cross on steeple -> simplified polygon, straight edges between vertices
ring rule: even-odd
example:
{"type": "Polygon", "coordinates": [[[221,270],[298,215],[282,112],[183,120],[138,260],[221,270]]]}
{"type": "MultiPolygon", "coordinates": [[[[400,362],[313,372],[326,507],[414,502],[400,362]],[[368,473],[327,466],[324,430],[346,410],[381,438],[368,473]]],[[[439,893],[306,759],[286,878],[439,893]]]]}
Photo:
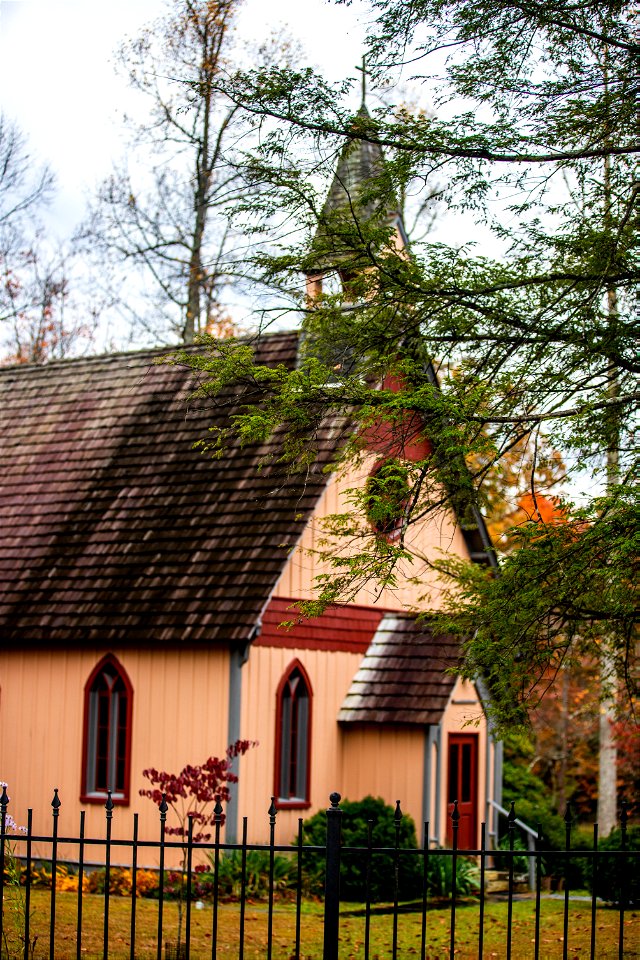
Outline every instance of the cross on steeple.
{"type": "Polygon", "coordinates": [[[362,55],[362,66],[356,66],[355,69],[362,73],[361,81],[361,88],[362,94],[361,105],[364,106],[366,98],[366,55],[362,55]]]}

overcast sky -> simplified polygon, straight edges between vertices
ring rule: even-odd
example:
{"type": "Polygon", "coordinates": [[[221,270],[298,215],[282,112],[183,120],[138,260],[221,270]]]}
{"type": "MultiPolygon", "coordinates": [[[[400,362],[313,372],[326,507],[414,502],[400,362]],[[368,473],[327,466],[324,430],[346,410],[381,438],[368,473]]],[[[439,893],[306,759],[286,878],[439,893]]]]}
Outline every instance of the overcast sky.
{"type": "MultiPolygon", "coordinates": [[[[46,217],[51,241],[67,239],[85,216],[87,201],[124,151],[122,113],[132,109],[132,92],[114,69],[114,52],[127,37],[132,38],[166,11],[166,0],[0,0],[0,111],[17,122],[27,138],[33,159],[48,162],[57,177],[57,196],[46,217]]],[[[348,6],[325,0],[244,0],[237,24],[238,37],[255,44],[283,26],[302,47],[306,63],[320,69],[328,80],[339,82],[349,77],[356,78],[364,48],[367,20],[371,15],[367,0],[353,0],[348,6]]],[[[473,239],[490,243],[468,213],[441,210],[430,239],[457,245],[473,239]]],[[[240,305],[228,304],[236,319],[246,323],[244,293],[240,305]]],[[[353,107],[357,108],[360,87],[354,84],[353,107]]],[[[376,97],[369,93],[369,106],[375,106],[376,97]]]]}
{"type": "MultiPolygon", "coordinates": [[[[0,0],[0,110],[19,123],[35,156],[50,163],[57,176],[59,190],[54,212],[61,234],[82,216],[86,194],[109,172],[112,159],[121,152],[119,115],[126,109],[128,92],[125,82],[116,76],[113,65],[113,51],[126,36],[136,36],[142,27],[163,13],[165,0],[110,0],[106,3],[95,0],[0,0]]],[[[319,66],[328,78],[338,80],[354,75],[363,51],[363,4],[357,1],[348,7],[323,0],[245,0],[238,22],[238,33],[249,40],[260,40],[282,24],[302,43],[311,64],[319,66]]]]}

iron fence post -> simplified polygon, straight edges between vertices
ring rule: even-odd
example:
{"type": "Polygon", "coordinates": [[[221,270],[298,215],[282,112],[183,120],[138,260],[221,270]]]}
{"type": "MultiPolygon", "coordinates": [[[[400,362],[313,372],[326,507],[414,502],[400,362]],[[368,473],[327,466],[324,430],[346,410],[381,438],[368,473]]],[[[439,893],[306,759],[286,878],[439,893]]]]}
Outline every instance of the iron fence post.
{"type": "Polygon", "coordinates": [[[4,932],[3,919],[5,856],[6,835],[7,821],[7,809],[9,802],[9,798],[7,793],[6,784],[3,784],[2,794],[0,797],[0,945],[3,941],[4,932]]]}
{"type": "Polygon", "coordinates": [[[620,822],[621,836],[621,846],[622,856],[620,860],[620,866],[619,907],[618,952],[619,960],[624,957],[624,916],[626,893],[625,887],[626,873],[626,858],[625,853],[627,846],[627,830],[628,814],[626,801],[623,798],[621,806],[620,822]]]}
{"type": "Polygon", "coordinates": [[[162,793],[159,808],[160,823],[159,860],[159,896],[157,933],[156,956],[156,960],[162,960],[163,917],[164,907],[164,892],[165,880],[164,873],[165,851],[166,821],[169,807],[166,800],[166,794],[162,793]]]}
{"type": "Polygon", "coordinates": [[[457,875],[458,840],[459,834],[459,821],[461,817],[458,807],[458,800],[454,800],[453,809],[451,814],[452,830],[452,854],[451,861],[452,865],[451,880],[451,899],[450,922],[450,948],[449,952],[450,960],[453,960],[455,952],[456,920],[457,875]]]}
{"type": "Polygon", "coordinates": [[[392,946],[392,960],[397,960],[398,950],[398,915],[399,893],[400,869],[399,860],[400,838],[400,828],[403,816],[399,800],[397,800],[394,816],[395,837],[394,854],[394,888],[393,921],[392,946]]]}
{"type": "Polygon", "coordinates": [[[331,793],[330,798],[331,806],[327,811],[326,844],[324,924],[324,941],[323,960],[338,960],[340,891],[341,821],[342,812],[339,807],[341,797],[339,793],[331,793]]]}
{"type": "MultiPolygon", "coordinates": [[[[57,868],[58,850],[58,826],[59,810],[61,803],[58,794],[58,788],[54,788],[54,796],[51,802],[53,822],[52,833],[51,879],[50,918],[50,931],[49,954],[50,960],[54,960],[55,956],[55,933],[56,911],[57,868]]],[[[25,952],[28,945],[25,938],[25,952]]]]}
{"type": "Polygon", "coordinates": [[[109,929],[110,895],[111,849],[112,824],[114,804],[112,798],[112,792],[108,789],[105,807],[106,828],[105,849],[105,866],[104,899],[103,942],[103,960],[108,960],[109,952],[109,929]]]}
{"type": "Polygon", "coordinates": [[[565,870],[564,893],[563,941],[563,960],[567,960],[568,954],[569,909],[570,905],[569,894],[570,890],[571,848],[571,840],[572,818],[570,804],[567,802],[565,814],[563,818],[565,823],[565,870]]]}

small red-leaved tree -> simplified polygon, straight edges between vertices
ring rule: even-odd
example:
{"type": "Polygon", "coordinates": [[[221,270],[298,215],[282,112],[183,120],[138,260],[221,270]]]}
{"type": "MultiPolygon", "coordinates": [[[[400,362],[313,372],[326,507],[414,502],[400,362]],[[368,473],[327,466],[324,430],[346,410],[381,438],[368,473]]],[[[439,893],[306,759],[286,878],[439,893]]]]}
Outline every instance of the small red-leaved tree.
{"type": "MultiPolygon", "coordinates": [[[[223,758],[211,756],[201,765],[186,765],[178,775],[150,768],[143,770],[143,775],[152,785],[153,789],[140,789],[139,795],[150,798],[159,808],[164,800],[178,820],[178,825],[166,825],[165,834],[178,837],[186,843],[189,831],[189,821],[193,821],[193,843],[206,842],[212,837],[206,828],[215,824],[215,802],[227,803],[231,796],[228,784],[238,783],[238,777],[231,769],[233,760],[247,752],[250,748],[257,745],[256,741],[238,740],[228,747],[223,758]]],[[[178,904],[178,949],[181,941],[182,917],[182,901],[187,861],[187,847],[183,845],[182,874],[178,904]]],[[[219,821],[224,823],[224,814],[219,821]]]]}

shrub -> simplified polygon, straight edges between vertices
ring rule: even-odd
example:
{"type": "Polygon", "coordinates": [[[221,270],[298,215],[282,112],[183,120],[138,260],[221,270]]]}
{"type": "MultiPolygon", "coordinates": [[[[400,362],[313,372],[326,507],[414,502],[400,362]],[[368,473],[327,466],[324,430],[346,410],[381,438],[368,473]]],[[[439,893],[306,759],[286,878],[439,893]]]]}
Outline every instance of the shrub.
{"type": "MultiPolygon", "coordinates": [[[[110,895],[119,896],[131,896],[133,888],[133,873],[130,868],[112,867],[110,871],[109,888],[110,895]]],[[[141,869],[136,872],[136,897],[142,897],[157,896],[159,885],[159,875],[154,871],[141,869]]],[[[87,892],[100,894],[104,894],[106,874],[104,867],[87,872],[83,879],[83,887],[87,892]]]]}
{"type": "MultiPolygon", "coordinates": [[[[63,865],[59,865],[56,874],[56,889],[60,891],[73,892],[77,892],[79,887],[79,873],[74,869],[63,865]]],[[[82,884],[83,892],[88,892],[87,876],[83,873],[82,884]]]]}
{"type": "MultiPolygon", "coordinates": [[[[361,901],[366,899],[367,885],[367,855],[364,851],[350,853],[348,848],[368,846],[368,823],[372,821],[372,846],[394,848],[396,840],[395,810],[381,799],[369,796],[355,802],[345,800],[341,802],[342,818],[341,894],[344,900],[361,901]]],[[[394,855],[374,853],[371,858],[370,885],[369,889],[371,902],[394,899],[394,855]]],[[[422,859],[418,854],[399,855],[399,897],[405,900],[422,896],[422,859]]],[[[303,853],[303,866],[311,892],[322,893],[324,885],[324,854],[303,853]]],[[[324,846],[326,839],[326,811],[322,810],[303,823],[303,844],[324,846]]],[[[410,817],[404,816],[398,826],[398,844],[401,851],[417,850],[415,825],[410,817]]]]}
{"type": "Polygon", "coordinates": [[[156,896],[159,888],[159,876],[157,872],[150,870],[138,870],[136,876],[136,897],[149,897],[156,896]]]}
{"type": "MultiPolygon", "coordinates": [[[[453,891],[453,857],[449,854],[441,854],[436,850],[429,852],[427,864],[427,891],[430,896],[450,899],[453,891]]],[[[474,861],[468,858],[458,857],[456,863],[456,896],[469,896],[475,893],[480,887],[480,870],[474,861]]]]}
{"type": "MultiPolygon", "coordinates": [[[[268,896],[269,886],[270,853],[262,850],[248,850],[246,854],[245,877],[245,894],[248,899],[263,899],[268,896]]],[[[242,851],[234,851],[220,858],[218,869],[219,896],[239,900],[242,888],[242,851]]],[[[274,855],[274,893],[282,896],[297,886],[297,862],[292,856],[274,855]]],[[[211,870],[198,876],[198,884],[202,889],[209,883],[212,896],[214,881],[214,852],[208,852],[208,857],[212,865],[211,870]]]]}
{"type": "MultiPolygon", "coordinates": [[[[131,870],[114,867],[110,869],[109,887],[109,891],[111,895],[126,896],[131,894],[131,870]]],[[[103,894],[105,890],[106,872],[104,868],[89,871],[86,876],[87,888],[89,893],[103,894]]]]}
{"type": "MultiPolygon", "coordinates": [[[[610,903],[620,903],[621,878],[623,879],[626,905],[631,907],[640,905],[640,871],[638,867],[638,854],[640,854],[640,826],[627,829],[627,838],[626,849],[635,852],[636,857],[627,859],[623,877],[622,878],[623,858],[619,856],[598,857],[596,863],[595,892],[597,896],[610,903]]],[[[606,851],[620,851],[622,846],[621,830],[616,828],[609,835],[598,842],[598,849],[606,851]]],[[[593,891],[592,859],[585,858],[584,863],[585,884],[589,890],[593,891]]]]}
{"type": "MultiPolygon", "coordinates": [[[[46,863],[37,865],[32,863],[30,875],[30,882],[32,887],[41,888],[51,888],[52,882],[52,876],[50,867],[46,863]]],[[[27,874],[26,869],[22,866],[20,881],[22,885],[26,885],[26,878],[27,874]]]]}

